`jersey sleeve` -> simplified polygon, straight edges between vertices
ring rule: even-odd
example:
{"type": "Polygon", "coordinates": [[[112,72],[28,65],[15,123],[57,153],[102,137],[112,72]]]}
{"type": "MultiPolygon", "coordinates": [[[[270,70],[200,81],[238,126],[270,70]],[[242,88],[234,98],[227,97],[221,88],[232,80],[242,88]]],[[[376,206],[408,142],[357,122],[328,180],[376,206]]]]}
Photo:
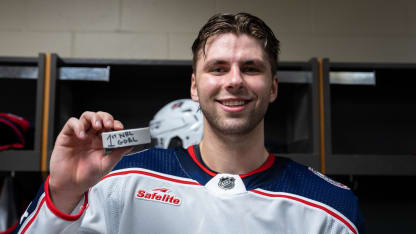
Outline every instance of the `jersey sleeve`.
{"type": "Polygon", "coordinates": [[[35,199],[31,203],[21,218],[15,232],[20,234],[27,233],[76,233],[79,229],[84,218],[85,218],[88,205],[88,193],[85,193],[84,197],[78,204],[71,214],[67,214],[57,209],[50,198],[49,189],[49,176],[39,190],[35,199]]]}
{"type": "Polygon", "coordinates": [[[361,210],[359,206],[359,204],[357,204],[357,217],[355,223],[356,223],[359,234],[366,234],[366,230],[365,219],[361,210]]]}

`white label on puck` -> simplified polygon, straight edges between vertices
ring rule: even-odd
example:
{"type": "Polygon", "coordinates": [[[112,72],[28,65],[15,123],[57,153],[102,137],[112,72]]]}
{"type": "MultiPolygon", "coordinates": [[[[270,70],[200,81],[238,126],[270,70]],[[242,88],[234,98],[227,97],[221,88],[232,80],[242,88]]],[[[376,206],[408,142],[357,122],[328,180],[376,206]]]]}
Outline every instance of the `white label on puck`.
{"type": "Polygon", "coordinates": [[[151,142],[150,132],[149,127],[145,127],[147,128],[142,128],[123,130],[119,131],[105,132],[102,133],[102,137],[103,147],[107,149],[117,148],[122,147],[132,146],[136,145],[147,144],[151,142]]]}

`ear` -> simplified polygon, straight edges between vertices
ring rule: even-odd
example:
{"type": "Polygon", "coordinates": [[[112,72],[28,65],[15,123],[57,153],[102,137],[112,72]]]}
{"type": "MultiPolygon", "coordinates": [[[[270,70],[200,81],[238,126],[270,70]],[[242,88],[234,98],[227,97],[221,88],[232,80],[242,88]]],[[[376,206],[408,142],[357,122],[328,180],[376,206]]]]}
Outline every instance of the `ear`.
{"type": "Polygon", "coordinates": [[[270,103],[274,102],[277,97],[278,93],[278,79],[277,74],[273,76],[272,83],[270,93],[270,103]]]}
{"type": "Polygon", "coordinates": [[[190,91],[192,100],[196,101],[197,103],[199,100],[197,87],[195,73],[192,73],[191,82],[191,86],[190,91]]]}

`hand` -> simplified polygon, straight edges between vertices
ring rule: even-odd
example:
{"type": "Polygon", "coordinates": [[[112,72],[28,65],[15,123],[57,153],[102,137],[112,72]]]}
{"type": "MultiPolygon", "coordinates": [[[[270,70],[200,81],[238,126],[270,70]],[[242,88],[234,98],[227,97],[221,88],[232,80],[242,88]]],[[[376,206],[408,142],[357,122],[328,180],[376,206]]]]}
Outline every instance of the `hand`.
{"type": "Polygon", "coordinates": [[[109,155],[104,155],[104,150],[102,146],[102,142],[101,133],[105,131],[122,130],[123,126],[121,122],[113,118],[110,114],[103,112],[84,112],[79,119],[73,117],[69,119],[58,136],[51,156],[49,186],[52,200],[57,208],[66,213],[70,213],[88,189],[93,186],[117,164],[123,156],[130,151],[132,147],[119,148],[112,150],[109,155]]]}

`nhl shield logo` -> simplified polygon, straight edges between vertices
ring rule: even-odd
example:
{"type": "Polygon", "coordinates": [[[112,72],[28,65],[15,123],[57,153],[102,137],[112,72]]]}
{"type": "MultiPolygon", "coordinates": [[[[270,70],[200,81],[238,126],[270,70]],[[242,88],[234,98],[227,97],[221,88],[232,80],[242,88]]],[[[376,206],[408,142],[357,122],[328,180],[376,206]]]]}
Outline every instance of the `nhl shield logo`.
{"type": "Polygon", "coordinates": [[[235,184],[235,178],[231,177],[223,177],[219,179],[218,186],[223,189],[225,190],[229,190],[233,188],[234,188],[235,184]]]}

